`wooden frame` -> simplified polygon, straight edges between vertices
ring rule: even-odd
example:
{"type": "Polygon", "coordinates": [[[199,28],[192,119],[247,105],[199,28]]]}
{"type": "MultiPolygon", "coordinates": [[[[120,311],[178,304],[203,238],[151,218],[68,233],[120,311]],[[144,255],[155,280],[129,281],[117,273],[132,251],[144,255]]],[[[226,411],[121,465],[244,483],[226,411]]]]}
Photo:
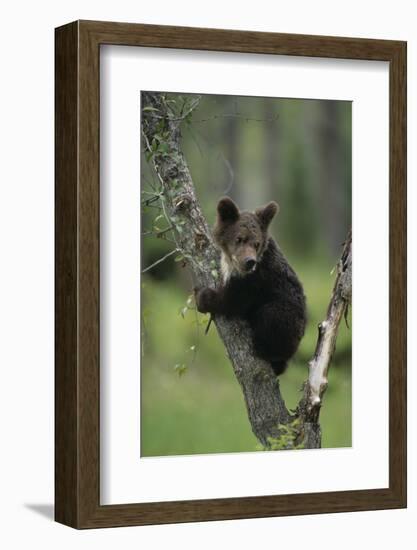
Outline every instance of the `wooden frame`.
{"type": "Polygon", "coordinates": [[[251,32],[85,21],[77,21],[56,29],[56,337],[56,394],[55,409],[56,465],[55,478],[56,484],[55,517],[57,521],[76,528],[89,528],[320,513],[398,508],[406,507],[406,42],[251,32]],[[390,201],[389,364],[390,393],[389,408],[389,488],[338,492],[116,505],[100,505],[99,494],[99,363],[99,53],[101,44],[108,44],[318,57],[389,61],[390,86],[390,201]]]}

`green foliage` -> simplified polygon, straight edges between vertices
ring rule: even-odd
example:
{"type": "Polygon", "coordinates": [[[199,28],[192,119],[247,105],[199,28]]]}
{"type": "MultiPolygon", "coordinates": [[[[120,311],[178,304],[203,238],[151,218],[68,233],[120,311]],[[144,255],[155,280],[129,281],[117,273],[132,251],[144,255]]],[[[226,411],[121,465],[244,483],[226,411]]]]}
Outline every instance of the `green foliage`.
{"type": "Polygon", "coordinates": [[[174,371],[177,372],[180,377],[184,374],[185,374],[186,370],[187,370],[187,366],[183,363],[184,364],[178,364],[174,365],[174,371]]]}
{"type": "Polygon", "coordinates": [[[268,445],[262,450],[276,450],[303,449],[304,445],[301,438],[302,434],[302,427],[300,418],[298,416],[288,424],[280,424],[278,428],[280,432],[280,436],[276,438],[268,437],[268,445]]]}

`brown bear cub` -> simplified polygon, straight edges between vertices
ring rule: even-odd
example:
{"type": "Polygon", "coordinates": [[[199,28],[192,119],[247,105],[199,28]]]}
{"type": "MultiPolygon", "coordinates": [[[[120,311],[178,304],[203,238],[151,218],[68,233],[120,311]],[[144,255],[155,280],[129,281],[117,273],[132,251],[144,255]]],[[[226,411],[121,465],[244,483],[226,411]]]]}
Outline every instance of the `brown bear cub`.
{"type": "Polygon", "coordinates": [[[306,302],[302,286],[294,271],[288,263],[274,239],[268,233],[268,228],[278,209],[278,205],[273,201],[253,212],[241,211],[230,198],[226,197],[219,201],[217,209],[217,220],[214,230],[214,238],[221,250],[222,285],[217,289],[195,289],[196,304],[199,312],[223,315],[230,318],[237,317],[247,321],[252,329],[254,350],[258,357],[270,362],[276,375],[282,374],[286,368],[288,361],[294,354],[304,333],[306,322],[306,302]]]}

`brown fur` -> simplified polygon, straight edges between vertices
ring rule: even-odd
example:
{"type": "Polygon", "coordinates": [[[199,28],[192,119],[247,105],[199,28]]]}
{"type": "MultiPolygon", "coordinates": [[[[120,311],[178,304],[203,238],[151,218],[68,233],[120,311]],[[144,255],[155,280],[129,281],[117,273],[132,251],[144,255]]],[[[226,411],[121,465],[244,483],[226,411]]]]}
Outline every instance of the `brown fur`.
{"type": "Polygon", "coordinates": [[[218,214],[214,232],[215,241],[221,250],[222,286],[218,289],[196,289],[195,294],[197,307],[200,312],[244,318],[252,328],[254,349],[258,356],[270,362],[276,374],[281,374],[285,369],[288,361],[295,352],[304,333],[306,321],[306,310],[304,293],[301,284],[273,238],[268,235],[268,227],[279,207],[275,202],[271,202],[253,212],[241,211],[230,198],[226,197],[219,201],[217,210],[218,214]]]}

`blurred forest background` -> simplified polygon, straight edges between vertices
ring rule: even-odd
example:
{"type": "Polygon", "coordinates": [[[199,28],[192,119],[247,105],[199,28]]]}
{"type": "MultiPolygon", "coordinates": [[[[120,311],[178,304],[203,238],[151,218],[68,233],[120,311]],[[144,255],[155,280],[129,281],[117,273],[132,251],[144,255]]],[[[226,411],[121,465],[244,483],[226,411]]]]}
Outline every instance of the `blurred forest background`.
{"type": "MultiPolygon", "coordinates": [[[[307,365],[314,352],[319,322],[324,318],[335,278],[334,270],[341,252],[341,246],[351,225],[351,103],[341,101],[286,99],[203,95],[198,107],[182,126],[182,145],[202,208],[210,225],[214,224],[217,201],[224,195],[232,197],[242,209],[252,210],[271,200],[279,202],[280,210],[270,229],[303,284],[308,304],[308,326],[299,350],[281,380],[281,389],[288,408],[295,408],[300,396],[300,389],[308,373],[307,365]]],[[[141,345],[141,456],[215,453],[259,450],[258,443],[251,430],[241,390],[214,326],[204,335],[207,317],[196,312],[192,298],[193,281],[190,273],[174,255],[142,274],[141,345]]],[[[325,395],[321,416],[323,447],[345,447],[351,445],[351,331],[343,321],[340,327],[335,356],[329,372],[329,386],[325,395]]],[[[166,222],[155,204],[146,205],[147,197],[158,185],[150,165],[142,152],[141,165],[142,213],[142,271],[174,249],[166,222]]],[[[177,101],[182,99],[178,94],[166,94],[177,101]]]]}

